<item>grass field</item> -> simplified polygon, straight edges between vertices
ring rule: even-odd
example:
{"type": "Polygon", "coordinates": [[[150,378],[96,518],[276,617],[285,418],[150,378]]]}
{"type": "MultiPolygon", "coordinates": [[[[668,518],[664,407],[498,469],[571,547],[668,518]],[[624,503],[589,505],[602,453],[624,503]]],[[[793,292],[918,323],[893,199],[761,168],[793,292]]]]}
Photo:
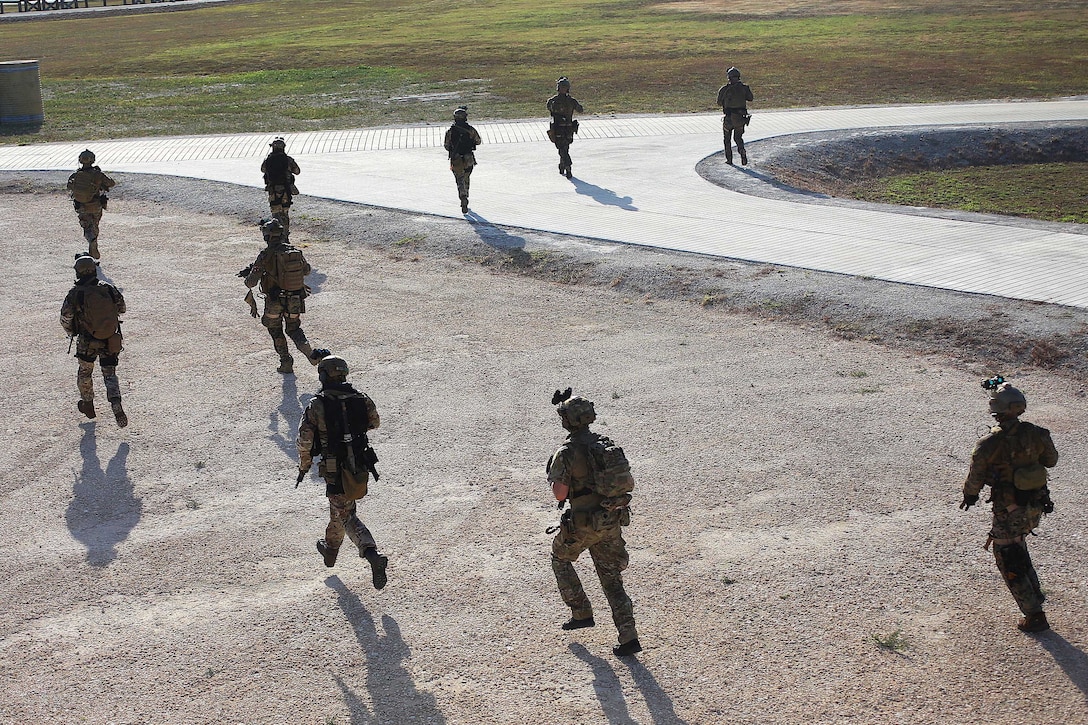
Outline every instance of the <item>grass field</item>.
{"type": "Polygon", "coordinates": [[[256,0],[185,11],[0,24],[2,59],[41,59],[47,122],[38,134],[4,136],[6,142],[242,131],[281,131],[446,121],[451,107],[468,102],[474,119],[538,116],[557,76],[567,74],[589,112],[689,112],[710,110],[727,66],[738,65],[755,91],[757,108],[1041,97],[1088,93],[1088,39],[1083,2],[986,2],[907,0],[899,3],[782,1],[696,2],[473,0],[418,2],[390,0],[256,0]]]}
{"type": "Polygon", "coordinates": [[[912,206],[920,206],[1019,216],[1050,221],[1088,224],[1088,163],[1058,164],[1042,164],[981,167],[904,175],[876,181],[856,189],[852,195],[857,199],[912,206]]]}

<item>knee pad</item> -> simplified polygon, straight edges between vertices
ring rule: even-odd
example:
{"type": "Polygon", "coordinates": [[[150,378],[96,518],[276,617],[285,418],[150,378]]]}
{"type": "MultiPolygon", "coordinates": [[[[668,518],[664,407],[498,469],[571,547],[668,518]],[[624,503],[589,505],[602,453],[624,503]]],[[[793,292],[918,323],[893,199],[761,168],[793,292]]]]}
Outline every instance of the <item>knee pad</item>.
{"type": "Polygon", "coordinates": [[[1015,543],[1004,545],[995,545],[994,553],[1000,568],[1010,574],[1025,575],[1031,565],[1027,549],[1023,544],[1015,543]]]}

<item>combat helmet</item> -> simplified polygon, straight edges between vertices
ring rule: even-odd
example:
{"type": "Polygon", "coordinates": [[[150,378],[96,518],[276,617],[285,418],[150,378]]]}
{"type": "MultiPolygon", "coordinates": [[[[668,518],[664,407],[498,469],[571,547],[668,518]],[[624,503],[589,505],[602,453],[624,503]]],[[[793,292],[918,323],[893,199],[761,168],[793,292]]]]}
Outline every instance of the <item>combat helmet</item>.
{"type": "Polygon", "coordinates": [[[467,121],[468,117],[468,111],[467,106],[462,105],[457,108],[453,113],[453,117],[455,121],[467,121]]]}
{"type": "Polygon", "coordinates": [[[284,229],[282,222],[278,219],[274,218],[263,220],[261,224],[261,230],[266,242],[271,243],[279,240],[283,237],[284,229]]]}
{"type": "Polygon", "coordinates": [[[593,402],[580,396],[571,397],[572,389],[568,388],[564,391],[556,390],[552,398],[552,402],[556,407],[564,428],[571,430],[588,426],[594,422],[596,418],[593,402]]]}
{"type": "Polygon", "coordinates": [[[73,268],[75,270],[77,278],[82,278],[96,276],[98,264],[88,253],[82,253],[75,256],[73,268]]]}
{"type": "Polygon", "coordinates": [[[741,76],[740,70],[735,67],[730,67],[727,71],[727,77],[732,80],[739,80],[741,76]]]}
{"type": "Polygon", "coordinates": [[[990,392],[989,410],[993,416],[1003,415],[1014,418],[1024,413],[1027,406],[1026,398],[1022,392],[1007,382],[1003,382],[990,392]]]}
{"type": "Polygon", "coordinates": [[[90,165],[95,162],[96,158],[95,154],[89,149],[86,149],[80,153],[78,157],[78,160],[81,165],[90,165]]]}
{"type": "Polygon", "coordinates": [[[565,88],[569,90],[571,86],[569,79],[565,76],[561,76],[557,81],[556,87],[557,91],[565,88]]]}
{"type": "Polygon", "coordinates": [[[286,143],[284,137],[279,136],[274,138],[272,142],[271,141],[269,145],[274,149],[278,148],[285,149],[286,143]]]}
{"type": "Polygon", "coordinates": [[[318,363],[317,368],[320,382],[324,385],[346,382],[347,377],[349,373],[349,368],[347,362],[341,357],[334,355],[327,355],[318,363]]]}

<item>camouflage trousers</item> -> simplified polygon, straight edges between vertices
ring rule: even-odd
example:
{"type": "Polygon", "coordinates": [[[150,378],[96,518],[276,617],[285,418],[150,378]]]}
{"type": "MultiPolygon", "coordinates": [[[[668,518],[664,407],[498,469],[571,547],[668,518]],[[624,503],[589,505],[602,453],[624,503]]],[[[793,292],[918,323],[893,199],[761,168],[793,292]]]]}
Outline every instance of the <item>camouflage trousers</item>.
{"type": "Polygon", "coordinates": [[[589,527],[574,527],[566,515],[552,544],[552,566],[563,602],[571,609],[573,618],[582,619],[592,616],[592,607],[573,564],[584,550],[588,549],[605,595],[612,611],[612,617],[619,634],[619,642],[624,643],[638,638],[633,612],[633,604],[623,588],[622,573],[628,566],[629,559],[619,525],[597,531],[589,527]]]}
{"type": "Polygon", "coordinates": [[[282,362],[293,361],[286,343],[289,336],[298,350],[313,364],[317,363],[311,359],[312,348],[301,326],[301,314],[306,311],[304,298],[299,294],[289,294],[287,295],[268,295],[265,299],[262,323],[268,330],[273,341],[274,347],[282,362]]]}
{"type": "Polygon", "coordinates": [[[289,232],[289,210],[293,202],[291,194],[284,191],[282,186],[278,186],[268,192],[269,205],[272,216],[280,221],[283,227],[285,233],[289,232]]]}
{"type": "Polygon", "coordinates": [[[83,230],[84,237],[89,244],[97,241],[99,235],[100,223],[103,213],[103,208],[100,202],[96,201],[80,203],[77,209],[78,220],[80,225],[83,230]]]}
{"type": "Polygon", "coordinates": [[[1030,505],[1015,508],[1011,511],[995,508],[991,533],[995,563],[1015,601],[1023,614],[1028,615],[1042,612],[1044,599],[1038,577],[1031,560],[1024,536],[1038,526],[1041,515],[1041,508],[1030,505]]]}
{"type": "Polygon", "coordinates": [[[121,401],[121,396],[116,369],[118,362],[118,354],[109,352],[108,341],[97,339],[91,336],[80,334],[77,339],[76,350],[78,365],[76,383],[82,401],[93,402],[94,396],[92,376],[95,360],[99,360],[108,400],[112,402],[121,401]]]}
{"type": "Polygon", "coordinates": [[[746,125],[744,116],[738,113],[723,115],[723,140],[728,162],[732,163],[732,142],[735,141],[738,152],[742,155],[742,161],[746,158],[745,146],[743,140],[743,136],[746,125]]]}
{"type": "Polygon", "coordinates": [[[455,155],[451,160],[450,167],[455,179],[459,197],[462,201],[467,202],[469,198],[470,178],[475,164],[471,155],[466,157],[455,155]]]}
{"type": "Polygon", "coordinates": [[[328,495],[330,510],[330,520],[325,532],[324,540],[330,548],[339,549],[342,544],[345,534],[358,548],[361,554],[367,549],[376,549],[377,545],[370,531],[357,516],[356,501],[341,494],[328,495]]]}

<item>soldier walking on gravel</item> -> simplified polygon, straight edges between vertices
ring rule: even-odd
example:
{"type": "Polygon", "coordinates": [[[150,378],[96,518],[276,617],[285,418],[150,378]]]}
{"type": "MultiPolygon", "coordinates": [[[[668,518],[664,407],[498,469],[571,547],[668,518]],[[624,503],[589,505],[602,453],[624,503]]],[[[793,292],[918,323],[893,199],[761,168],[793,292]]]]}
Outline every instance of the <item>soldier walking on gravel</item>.
{"type": "Polygon", "coordinates": [[[454,176],[461,204],[462,214],[469,212],[469,196],[470,178],[476,162],[474,150],[483,141],[475,128],[468,124],[467,106],[459,106],[453,114],[454,122],[444,136],[444,147],[448,153],[451,170],[454,176]]]}
{"type": "Polygon", "coordinates": [[[564,76],[558,79],[556,89],[558,93],[547,100],[547,108],[551,116],[551,120],[548,132],[548,136],[558,150],[559,156],[559,173],[570,179],[572,175],[572,162],[569,152],[569,148],[579,127],[578,121],[573,118],[575,112],[580,113],[584,111],[582,105],[570,95],[571,84],[568,78],[564,76]]]}
{"type": "Polygon", "coordinates": [[[299,459],[299,483],[310,469],[315,455],[320,455],[319,473],[326,482],[326,495],[329,501],[330,515],[324,538],[317,541],[317,548],[327,568],[334,566],[345,535],[355,544],[361,557],[367,559],[371,566],[373,587],[381,590],[387,583],[386,570],[389,558],[379,552],[373,536],[357,515],[357,500],[367,495],[370,473],[377,480],[377,473],[374,468],[377,458],[367,439],[367,431],[379,427],[380,419],[373,400],[347,382],[349,370],[346,360],[322,350],[325,356],[318,365],[321,389],[308,405],[301,418],[297,440],[299,459]]]}
{"type": "Polygon", "coordinates": [[[619,642],[612,650],[616,656],[627,656],[641,651],[631,600],[623,589],[622,573],[630,562],[620,527],[630,524],[629,505],[634,484],[624,452],[609,439],[589,430],[596,417],[593,402],[581,397],[570,397],[570,388],[553,396],[562,425],[568,432],[567,438],[547,463],[547,476],[556,500],[571,504],[562,517],[553,541],[551,561],[561,597],[571,611],[571,616],[561,629],[572,630],[595,626],[592,607],[572,563],[588,548],[619,634],[619,642]]]}
{"type": "Polygon", "coordinates": [[[285,234],[289,234],[289,210],[293,202],[293,196],[299,194],[295,182],[295,177],[301,173],[300,168],[293,158],[285,153],[286,144],[284,137],[276,137],[270,144],[271,150],[262,163],[261,168],[272,216],[280,221],[283,226],[285,234]]]}
{"type": "Polygon", "coordinates": [[[727,72],[728,83],[719,89],[717,97],[717,105],[723,108],[723,127],[724,145],[727,162],[733,165],[732,139],[735,139],[742,165],[747,165],[748,161],[743,140],[743,133],[750,120],[746,103],[753,100],[753,95],[749,86],[741,81],[740,71],[732,66],[727,72]]]}
{"type": "MultiPolygon", "coordinates": [[[[261,228],[267,247],[261,251],[254,262],[239,272],[238,276],[244,278],[247,287],[252,288],[258,284],[265,296],[264,311],[261,321],[268,330],[280,359],[278,373],[293,373],[293,359],[289,352],[286,338],[290,337],[297,349],[305,355],[312,365],[317,365],[319,360],[301,327],[301,314],[305,312],[305,299],[310,293],[303,280],[312,269],[302,252],[287,242],[284,228],[278,219],[263,221],[261,228]]],[[[257,317],[256,304],[250,292],[246,299],[250,302],[252,316],[257,317]]]]}
{"type": "Polygon", "coordinates": [[[98,265],[90,255],[80,254],[75,259],[74,268],[77,279],[63,302],[60,314],[60,324],[68,336],[76,339],[76,356],[78,360],[77,385],[80,397],[76,408],[90,420],[96,417],[92,376],[95,360],[99,360],[108,399],[119,427],[127,427],[128,419],[122,407],[121,394],[116,369],[122,346],[122,338],[119,316],[127,311],[123,294],[113,285],[99,280],[97,276],[98,265]]]}
{"type": "Polygon", "coordinates": [[[992,526],[985,547],[992,546],[996,564],[1023,616],[1016,625],[1023,632],[1041,632],[1050,628],[1043,607],[1045,599],[1024,538],[1039,525],[1042,514],[1053,512],[1054,507],[1047,484],[1047,469],[1056,466],[1058,455],[1048,430],[1018,419],[1026,410],[1027,401],[1023,393],[998,376],[982,383],[990,392],[989,410],[998,424],[977,443],[971,456],[970,469],[963,487],[963,500],[959,508],[966,510],[978,503],[981,489],[990,485],[990,500],[993,504],[992,526]]]}
{"type": "Polygon", "coordinates": [[[88,254],[95,259],[99,258],[100,254],[97,242],[101,217],[108,204],[107,192],[116,185],[115,181],[101,171],[100,167],[93,165],[96,158],[94,153],[88,149],[80,153],[78,159],[81,167],[71,175],[67,182],[67,189],[71,198],[88,246],[88,254]]]}

